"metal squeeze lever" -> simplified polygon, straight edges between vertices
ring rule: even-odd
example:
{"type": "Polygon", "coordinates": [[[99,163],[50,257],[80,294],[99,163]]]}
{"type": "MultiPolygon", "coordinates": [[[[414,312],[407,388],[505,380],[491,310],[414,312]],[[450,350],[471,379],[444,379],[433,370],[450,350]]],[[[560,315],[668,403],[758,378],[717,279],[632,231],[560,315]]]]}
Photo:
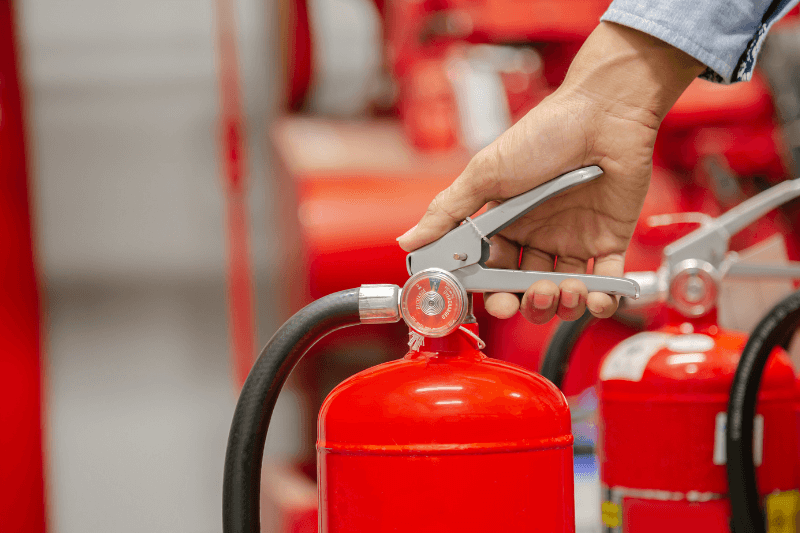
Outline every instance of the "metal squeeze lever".
{"type": "Polygon", "coordinates": [[[768,212],[791,200],[800,196],[800,178],[780,183],[745,201],[715,219],[710,219],[702,224],[700,228],[664,248],[664,256],[669,265],[673,266],[687,259],[699,259],[719,267],[729,251],[729,243],[731,236],[737,233],[768,212]]]}
{"type": "Polygon", "coordinates": [[[566,279],[576,279],[583,282],[590,292],[601,292],[637,299],[639,294],[639,287],[636,282],[628,279],[592,275],[498,269],[484,267],[489,257],[490,238],[548,199],[579,185],[589,182],[602,175],[602,170],[595,165],[565,174],[511,199],[473,219],[468,218],[465,222],[439,239],[407,255],[407,268],[410,275],[432,268],[438,268],[452,273],[468,292],[524,292],[532,285],[541,280],[548,280],[558,285],[566,279]]]}
{"type": "Polygon", "coordinates": [[[669,245],[664,250],[662,265],[658,272],[632,272],[625,275],[638,281],[642,288],[642,299],[637,306],[669,300],[674,307],[687,316],[703,316],[716,305],[719,281],[725,277],[750,278],[754,277],[765,278],[800,279],[800,262],[790,262],[784,265],[766,265],[741,262],[737,253],[729,251],[730,238],[757,219],[783,204],[800,196],[800,178],[783,182],[745,201],[716,218],[701,215],[697,217],[700,227],[669,245]]]}
{"type": "MultiPolygon", "coordinates": [[[[510,199],[474,219],[468,217],[465,222],[436,241],[407,255],[407,268],[410,275],[399,296],[399,313],[412,330],[410,346],[417,350],[425,337],[442,337],[459,328],[466,319],[470,308],[469,292],[524,292],[533,284],[541,280],[550,280],[557,284],[567,279],[577,279],[583,282],[590,292],[602,292],[636,299],[639,295],[639,286],[636,281],[622,278],[547,272],[521,271],[487,268],[484,263],[489,257],[490,238],[548,199],[576,186],[586,183],[602,175],[600,167],[592,166],[565,174],[523,194],[510,199]]],[[[392,294],[388,298],[398,299],[392,294]]]]}

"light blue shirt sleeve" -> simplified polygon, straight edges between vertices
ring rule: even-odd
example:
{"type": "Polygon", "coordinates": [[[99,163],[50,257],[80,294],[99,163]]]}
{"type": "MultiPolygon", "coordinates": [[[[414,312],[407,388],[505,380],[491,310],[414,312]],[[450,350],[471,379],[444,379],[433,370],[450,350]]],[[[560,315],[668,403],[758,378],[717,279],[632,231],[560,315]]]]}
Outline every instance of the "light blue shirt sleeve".
{"type": "Polygon", "coordinates": [[[658,38],[684,51],[708,67],[701,77],[718,82],[727,83],[750,80],[760,50],[767,33],[772,25],[800,1],[796,0],[614,0],[601,19],[633,28],[658,38]]]}

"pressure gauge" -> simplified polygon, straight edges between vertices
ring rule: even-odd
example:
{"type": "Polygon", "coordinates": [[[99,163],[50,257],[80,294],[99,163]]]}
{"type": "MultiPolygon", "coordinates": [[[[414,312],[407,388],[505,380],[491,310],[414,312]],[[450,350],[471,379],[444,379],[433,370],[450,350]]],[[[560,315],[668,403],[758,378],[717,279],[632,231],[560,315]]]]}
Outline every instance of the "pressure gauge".
{"type": "Polygon", "coordinates": [[[411,276],[403,287],[400,303],[400,309],[402,317],[411,329],[426,337],[442,337],[456,330],[463,322],[469,310],[467,293],[457,278],[447,271],[439,268],[429,268],[421,271],[411,276]]]}

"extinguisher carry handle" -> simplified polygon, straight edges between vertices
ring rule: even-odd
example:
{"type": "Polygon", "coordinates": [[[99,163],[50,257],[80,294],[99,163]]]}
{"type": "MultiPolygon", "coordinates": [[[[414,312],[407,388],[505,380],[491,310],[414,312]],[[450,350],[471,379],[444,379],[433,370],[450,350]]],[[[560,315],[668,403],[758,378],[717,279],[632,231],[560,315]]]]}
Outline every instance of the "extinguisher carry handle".
{"type": "Polygon", "coordinates": [[[635,280],[629,279],[594,275],[512,270],[502,269],[485,268],[480,265],[472,265],[452,272],[457,277],[468,292],[511,292],[518,293],[525,292],[530,286],[539,281],[548,280],[558,285],[563,281],[569,279],[575,279],[584,283],[589,292],[602,292],[612,295],[617,295],[635,299],[639,298],[640,290],[639,284],[635,280]]]}

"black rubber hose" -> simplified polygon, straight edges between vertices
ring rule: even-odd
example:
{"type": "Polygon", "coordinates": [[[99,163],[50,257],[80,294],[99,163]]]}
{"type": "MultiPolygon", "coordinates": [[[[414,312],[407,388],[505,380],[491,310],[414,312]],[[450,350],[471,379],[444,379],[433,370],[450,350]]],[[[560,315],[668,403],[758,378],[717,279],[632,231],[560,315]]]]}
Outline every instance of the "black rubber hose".
{"type": "Polygon", "coordinates": [[[548,345],[543,358],[541,368],[541,375],[553,383],[561,390],[573,350],[580,336],[593,318],[588,309],[581,317],[573,321],[563,321],[557,327],[548,345]]]}
{"type": "Polygon", "coordinates": [[[760,505],[760,497],[757,486],[753,452],[753,429],[758,392],[762,375],[774,347],[786,344],[800,322],[800,290],[781,301],[761,320],[751,334],[740,358],[730,391],[726,436],[728,487],[732,513],[732,530],[736,533],[766,533],[767,529],[764,514],[760,505]]]}
{"type": "Polygon", "coordinates": [[[237,403],[230,431],[225,459],[223,489],[223,533],[260,533],[260,493],[261,471],[265,441],[271,417],[279,394],[289,374],[306,352],[319,340],[330,332],[359,323],[358,295],[360,289],[352,289],[325,296],[304,307],[285,323],[273,336],[264,348],[249,374],[237,403]]]}

